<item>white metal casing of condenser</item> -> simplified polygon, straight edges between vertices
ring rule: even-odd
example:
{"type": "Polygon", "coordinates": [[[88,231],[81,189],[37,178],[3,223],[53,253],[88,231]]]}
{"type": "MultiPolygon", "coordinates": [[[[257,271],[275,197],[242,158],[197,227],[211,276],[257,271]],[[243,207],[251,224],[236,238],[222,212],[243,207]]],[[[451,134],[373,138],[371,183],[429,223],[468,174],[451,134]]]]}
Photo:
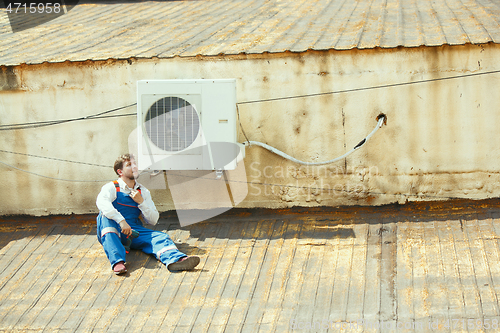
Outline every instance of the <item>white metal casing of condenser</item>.
{"type": "Polygon", "coordinates": [[[236,88],[236,79],[201,79],[195,80],[179,79],[177,80],[141,80],[137,82],[137,117],[138,141],[136,158],[139,170],[232,170],[236,168],[236,163],[244,157],[244,146],[237,143],[236,88]]]}

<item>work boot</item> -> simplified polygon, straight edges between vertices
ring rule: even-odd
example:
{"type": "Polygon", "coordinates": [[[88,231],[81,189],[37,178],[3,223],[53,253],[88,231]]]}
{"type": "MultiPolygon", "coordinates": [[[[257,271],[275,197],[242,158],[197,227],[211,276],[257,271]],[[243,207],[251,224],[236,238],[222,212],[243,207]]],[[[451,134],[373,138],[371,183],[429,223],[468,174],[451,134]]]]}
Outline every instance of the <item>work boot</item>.
{"type": "Polygon", "coordinates": [[[123,261],[117,263],[113,266],[113,270],[116,275],[120,275],[126,273],[127,271],[126,267],[123,261]]]}
{"type": "Polygon", "coordinates": [[[167,268],[171,271],[182,271],[191,270],[195,268],[199,263],[201,259],[197,256],[187,256],[180,259],[176,262],[168,265],[167,268]]]}

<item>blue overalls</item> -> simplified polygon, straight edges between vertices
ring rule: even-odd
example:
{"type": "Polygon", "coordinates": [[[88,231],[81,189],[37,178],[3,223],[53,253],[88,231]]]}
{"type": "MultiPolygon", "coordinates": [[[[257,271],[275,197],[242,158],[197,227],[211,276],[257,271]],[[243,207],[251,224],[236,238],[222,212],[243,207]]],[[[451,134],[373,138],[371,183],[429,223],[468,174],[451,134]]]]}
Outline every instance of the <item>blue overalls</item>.
{"type": "MultiPolygon", "coordinates": [[[[132,229],[139,232],[139,236],[131,241],[131,249],[139,249],[148,254],[154,254],[156,258],[166,265],[176,262],[187,255],[178,250],[175,244],[167,234],[159,231],[155,231],[144,227],[139,217],[141,213],[137,203],[127,194],[121,192],[119,186],[118,182],[114,182],[117,192],[117,198],[112,204],[121,214],[132,229]]],[[[106,217],[100,212],[97,218],[97,236],[99,241],[102,245],[112,267],[117,263],[122,261],[125,262],[126,252],[124,245],[127,241],[127,237],[121,233],[121,228],[117,222],[106,217]]]]}

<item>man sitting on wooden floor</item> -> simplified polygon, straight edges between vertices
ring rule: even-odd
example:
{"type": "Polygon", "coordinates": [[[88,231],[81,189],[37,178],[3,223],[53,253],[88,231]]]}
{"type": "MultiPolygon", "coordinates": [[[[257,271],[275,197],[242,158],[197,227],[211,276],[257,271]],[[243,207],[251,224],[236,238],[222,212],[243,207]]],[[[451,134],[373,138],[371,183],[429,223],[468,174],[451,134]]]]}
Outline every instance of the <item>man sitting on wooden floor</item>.
{"type": "Polygon", "coordinates": [[[114,169],[119,177],[117,181],[108,183],[103,186],[97,198],[96,204],[100,212],[97,218],[97,236],[111,264],[114,273],[118,275],[126,273],[125,259],[126,253],[125,245],[129,245],[133,249],[139,249],[148,254],[152,254],[172,271],[191,270],[199,264],[200,258],[196,256],[189,256],[179,251],[169,235],[159,231],[155,231],[144,227],[139,217],[141,216],[146,223],[155,225],[159,219],[159,214],[151,198],[150,191],[134,180],[137,175],[137,166],[133,158],[129,153],[119,157],[114,164],[114,169]],[[136,239],[130,236],[137,236],[136,239]]]}

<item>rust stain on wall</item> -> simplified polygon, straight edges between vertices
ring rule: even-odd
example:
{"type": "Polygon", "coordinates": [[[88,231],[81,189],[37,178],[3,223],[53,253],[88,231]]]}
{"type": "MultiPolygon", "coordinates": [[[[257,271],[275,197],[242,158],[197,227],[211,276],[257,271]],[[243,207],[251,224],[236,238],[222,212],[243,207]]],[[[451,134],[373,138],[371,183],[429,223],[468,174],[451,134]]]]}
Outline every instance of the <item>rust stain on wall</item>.
{"type": "Polygon", "coordinates": [[[15,69],[15,67],[9,66],[0,66],[0,91],[7,91],[16,90],[20,89],[21,81],[15,69]]]}

